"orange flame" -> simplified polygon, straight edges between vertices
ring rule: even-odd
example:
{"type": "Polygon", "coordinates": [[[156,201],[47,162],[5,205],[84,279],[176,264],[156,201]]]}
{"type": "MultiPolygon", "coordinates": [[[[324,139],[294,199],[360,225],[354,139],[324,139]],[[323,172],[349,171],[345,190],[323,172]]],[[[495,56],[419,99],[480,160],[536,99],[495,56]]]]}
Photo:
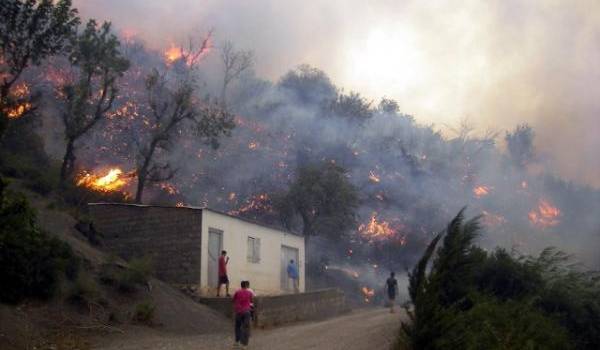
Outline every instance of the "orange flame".
{"type": "Polygon", "coordinates": [[[368,303],[372,300],[371,299],[375,296],[375,290],[373,289],[368,288],[367,286],[363,286],[361,290],[362,293],[364,297],[365,302],[368,303]]]}
{"type": "Polygon", "coordinates": [[[473,193],[477,198],[481,198],[488,195],[490,192],[492,188],[488,186],[482,185],[474,188],[473,189],[473,193]]]}
{"type": "Polygon", "coordinates": [[[171,195],[174,195],[179,194],[179,189],[174,185],[170,183],[166,183],[166,182],[160,184],[160,188],[164,191],[171,195]]]}
{"type": "Polygon", "coordinates": [[[396,232],[387,221],[377,221],[377,213],[373,212],[371,216],[370,221],[366,224],[361,224],[358,229],[359,233],[370,238],[385,238],[394,236],[396,232]]]}
{"type": "Polygon", "coordinates": [[[380,176],[377,175],[374,171],[370,171],[369,173],[369,177],[368,177],[371,182],[375,183],[379,183],[381,181],[380,176]]]}
{"type": "Polygon", "coordinates": [[[273,209],[270,203],[270,197],[266,194],[261,194],[255,195],[247,200],[245,205],[240,208],[236,210],[232,210],[228,212],[231,215],[238,216],[250,212],[272,212],[273,209]]]}
{"type": "Polygon", "coordinates": [[[135,176],[135,173],[131,173],[125,174],[120,168],[111,168],[106,174],[102,176],[86,172],[83,172],[76,181],[76,185],[86,187],[95,191],[108,193],[120,190],[129,183],[131,177],[135,176]]]}
{"type": "Polygon", "coordinates": [[[184,53],[183,49],[180,47],[178,47],[173,44],[171,44],[171,45],[166,51],[165,49],[164,55],[165,59],[168,64],[171,64],[175,62],[183,57],[184,53]]]}
{"type": "Polygon", "coordinates": [[[557,226],[560,222],[559,217],[561,213],[559,209],[551,204],[550,202],[543,199],[540,199],[538,203],[538,207],[533,209],[528,213],[528,217],[531,224],[539,228],[544,229],[550,227],[557,226]]]}
{"type": "Polygon", "coordinates": [[[33,106],[30,102],[26,101],[30,93],[29,86],[25,83],[20,83],[11,91],[10,95],[16,100],[17,104],[10,106],[3,111],[9,119],[16,119],[24,115],[27,111],[31,110],[33,106]]]}

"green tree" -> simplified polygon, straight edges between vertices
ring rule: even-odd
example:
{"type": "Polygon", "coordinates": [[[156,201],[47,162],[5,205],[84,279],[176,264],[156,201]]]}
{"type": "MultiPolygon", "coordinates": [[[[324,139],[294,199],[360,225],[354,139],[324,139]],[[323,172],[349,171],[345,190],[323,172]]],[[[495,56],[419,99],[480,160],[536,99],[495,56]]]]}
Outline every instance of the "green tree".
{"type": "Polygon", "coordinates": [[[16,303],[28,297],[45,298],[51,297],[56,290],[62,273],[66,273],[70,279],[75,279],[80,261],[73,255],[71,248],[66,244],[40,230],[36,222],[36,215],[23,195],[16,193],[11,193],[6,189],[7,183],[0,177],[0,286],[0,302],[16,303]]]}
{"type": "Polygon", "coordinates": [[[512,132],[506,132],[505,139],[510,157],[515,165],[522,167],[535,158],[535,152],[533,142],[535,134],[532,128],[528,124],[518,125],[512,132]]]}
{"type": "Polygon", "coordinates": [[[174,176],[175,171],[167,161],[160,161],[157,156],[157,151],[162,150],[168,151],[175,138],[180,137],[179,131],[187,124],[194,131],[194,135],[215,148],[219,148],[219,138],[223,135],[229,136],[231,130],[235,126],[232,115],[215,103],[208,101],[202,104],[196,101],[194,94],[195,90],[192,84],[188,81],[175,82],[174,87],[170,85],[168,80],[156,70],[147,77],[146,86],[148,98],[149,118],[151,126],[146,137],[141,136],[140,145],[137,157],[137,169],[138,181],[135,199],[136,204],[142,202],[145,185],[150,182],[158,182],[167,180],[174,176]]]}
{"type": "Polygon", "coordinates": [[[351,92],[347,95],[342,92],[337,94],[335,98],[330,103],[328,112],[334,116],[345,118],[358,121],[365,121],[373,117],[374,111],[371,106],[372,102],[366,99],[356,92],[351,92]]]}
{"type": "MultiPolygon", "coordinates": [[[[278,207],[282,215],[282,221],[290,229],[295,215],[299,216],[302,222],[302,231],[308,245],[310,238],[316,235],[322,235],[334,239],[338,238],[350,228],[355,226],[355,211],[358,206],[358,193],[356,187],[351,184],[346,175],[346,171],[339,166],[328,162],[320,164],[312,164],[300,167],[297,172],[297,177],[290,187],[287,193],[278,200],[278,207]]],[[[307,253],[307,261],[310,261],[310,257],[307,253]]]]}
{"type": "Polygon", "coordinates": [[[71,8],[71,0],[60,0],[56,2],[49,0],[3,0],[0,6],[0,135],[2,135],[7,122],[6,110],[12,106],[11,89],[29,65],[38,65],[48,57],[59,53],[64,52],[68,38],[73,34],[79,22],[76,9],[71,8]]]}
{"type": "Polygon", "coordinates": [[[278,84],[283,90],[289,92],[296,101],[302,104],[306,104],[319,105],[325,101],[328,101],[336,97],[337,90],[327,75],[323,71],[305,64],[304,64],[285,74],[280,80],[278,84]]]}
{"type": "Polygon", "coordinates": [[[118,92],[117,81],[129,67],[129,61],[121,55],[119,49],[120,43],[116,36],[111,33],[111,24],[106,22],[100,28],[94,20],[90,20],[87,24],[85,30],[71,41],[72,51],[69,58],[71,63],[79,71],[75,83],[65,85],[63,89],[65,96],[65,108],[62,118],[65,129],[66,148],[61,169],[61,182],[63,183],[74,171],[76,142],[98,123],[112,107],[115,98],[118,92]]]}
{"type": "Polygon", "coordinates": [[[464,222],[463,210],[453,219],[444,232],[433,239],[420,260],[409,275],[409,292],[412,308],[406,308],[411,322],[402,323],[403,337],[413,349],[598,349],[599,343],[600,325],[600,279],[598,273],[581,270],[571,263],[569,256],[552,248],[544,250],[539,257],[512,256],[500,247],[489,254],[472,243],[479,233],[477,218],[464,222]]]}

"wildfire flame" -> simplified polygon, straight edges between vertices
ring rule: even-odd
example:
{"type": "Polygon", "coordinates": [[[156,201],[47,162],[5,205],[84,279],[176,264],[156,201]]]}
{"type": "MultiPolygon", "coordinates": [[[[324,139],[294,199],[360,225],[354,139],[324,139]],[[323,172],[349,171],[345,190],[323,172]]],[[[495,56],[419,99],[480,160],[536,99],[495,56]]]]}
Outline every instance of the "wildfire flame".
{"type": "Polygon", "coordinates": [[[377,175],[374,171],[370,171],[369,173],[369,177],[368,177],[371,182],[375,183],[379,183],[381,181],[380,176],[377,175]]]}
{"type": "Polygon", "coordinates": [[[174,46],[176,45],[172,44],[171,45],[166,51],[165,49],[164,55],[165,59],[168,64],[172,64],[177,61],[183,57],[184,53],[183,49],[180,47],[174,46]]]}
{"type": "Polygon", "coordinates": [[[371,216],[370,221],[366,224],[361,224],[358,229],[359,233],[372,239],[375,238],[386,238],[393,237],[396,232],[387,221],[378,221],[376,212],[373,212],[371,216]]]}
{"type": "Polygon", "coordinates": [[[375,296],[375,290],[373,289],[371,289],[366,286],[365,286],[363,287],[362,287],[361,291],[364,297],[365,302],[368,303],[372,300],[371,299],[375,296]]]}
{"type": "Polygon", "coordinates": [[[16,119],[24,115],[27,111],[31,110],[33,106],[27,99],[30,93],[29,86],[25,83],[19,83],[10,94],[15,99],[17,103],[16,105],[12,105],[5,109],[4,112],[9,119],[16,119]]]}
{"type": "Polygon", "coordinates": [[[126,174],[119,168],[111,168],[106,174],[102,176],[87,172],[83,172],[80,177],[76,181],[76,185],[81,186],[100,192],[112,192],[120,190],[129,183],[131,177],[135,176],[135,173],[130,173],[126,174]]]}
{"type": "Polygon", "coordinates": [[[473,189],[473,194],[474,194],[476,198],[481,198],[488,195],[490,192],[492,188],[491,187],[482,185],[483,186],[478,186],[474,188],[473,189]]]}
{"type": "Polygon", "coordinates": [[[273,209],[270,202],[270,198],[267,194],[263,193],[263,194],[254,195],[254,196],[247,200],[245,205],[236,210],[232,210],[228,212],[231,215],[237,216],[245,214],[251,212],[272,212],[273,209]]]}
{"type": "Polygon", "coordinates": [[[169,48],[164,51],[164,57],[167,64],[170,65],[180,60],[184,61],[186,65],[190,66],[190,67],[202,60],[210,51],[212,48],[211,38],[212,36],[212,32],[209,32],[207,36],[203,40],[199,49],[192,51],[194,49],[190,47],[189,51],[184,50],[182,47],[179,47],[172,43],[169,48]]]}
{"type": "Polygon", "coordinates": [[[555,226],[560,223],[559,217],[561,213],[559,209],[551,204],[549,201],[540,198],[537,208],[532,209],[528,214],[529,221],[535,226],[542,229],[555,226]]]}

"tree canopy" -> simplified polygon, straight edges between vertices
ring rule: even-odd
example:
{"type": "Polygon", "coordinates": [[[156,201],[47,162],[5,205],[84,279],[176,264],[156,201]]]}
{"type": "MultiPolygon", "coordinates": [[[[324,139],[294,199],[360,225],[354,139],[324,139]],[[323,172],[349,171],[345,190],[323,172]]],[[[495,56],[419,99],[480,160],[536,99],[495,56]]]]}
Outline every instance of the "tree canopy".
{"type": "Polygon", "coordinates": [[[73,9],[70,0],[60,0],[56,2],[49,0],[3,0],[0,9],[0,135],[2,135],[7,119],[5,110],[13,104],[10,97],[11,89],[19,79],[26,68],[31,65],[37,65],[50,56],[64,52],[67,47],[68,40],[75,32],[80,21],[77,15],[77,10],[73,9]]]}
{"type": "Polygon", "coordinates": [[[338,237],[351,227],[355,227],[355,211],[358,205],[358,196],[357,189],[349,181],[343,168],[331,163],[326,162],[319,164],[311,164],[300,167],[297,172],[297,177],[281,200],[279,205],[284,223],[288,227],[292,226],[293,218],[296,214],[301,218],[303,235],[308,238],[315,235],[323,235],[333,238],[338,237]]]}

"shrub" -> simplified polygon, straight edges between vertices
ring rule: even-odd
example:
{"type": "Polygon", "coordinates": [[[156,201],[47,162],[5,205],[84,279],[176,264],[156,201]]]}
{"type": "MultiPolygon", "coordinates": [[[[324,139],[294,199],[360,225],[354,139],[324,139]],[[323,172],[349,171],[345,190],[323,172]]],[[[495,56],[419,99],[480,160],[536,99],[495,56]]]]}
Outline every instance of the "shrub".
{"type": "Polygon", "coordinates": [[[480,229],[476,219],[464,223],[462,210],[448,226],[445,232],[437,235],[427,248],[422,257],[409,276],[409,292],[413,309],[407,309],[411,322],[402,324],[403,332],[400,337],[414,349],[595,349],[600,348],[600,273],[583,270],[572,263],[567,255],[552,248],[547,249],[537,257],[515,257],[500,248],[490,254],[472,244],[480,229]],[[442,246],[437,246],[443,236],[442,246]]]}
{"type": "Polygon", "coordinates": [[[73,284],[70,289],[68,293],[68,300],[75,303],[79,303],[84,304],[98,298],[99,294],[98,286],[93,278],[87,274],[80,273],[78,277],[73,284]]]}
{"type": "Polygon", "coordinates": [[[0,286],[0,301],[15,303],[20,301],[27,297],[48,298],[54,294],[61,276],[65,274],[72,279],[76,277],[79,265],[79,261],[74,255],[69,245],[41,231],[36,224],[36,214],[22,195],[6,192],[5,182],[0,178],[0,286]]]}
{"type": "Polygon", "coordinates": [[[487,349],[491,350],[498,349],[547,349],[566,350],[572,348],[567,332],[554,320],[546,316],[541,312],[523,302],[508,301],[504,303],[496,301],[493,297],[483,297],[472,308],[465,312],[461,312],[451,308],[444,312],[445,328],[442,336],[435,341],[435,349],[487,349]]]}
{"type": "Polygon", "coordinates": [[[118,288],[122,291],[129,292],[135,291],[137,286],[146,284],[150,278],[152,267],[151,259],[147,257],[140,258],[135,258],[129,261],[128,267],[120,271],[117,275],[118,288]]]}
{"type": "Polygon", "coordinates": [[[137,288],[138,285],[142,285],[147,283],[150,277],[152,270],[152,266],[151,259],[147,257],[139,258],[135,258],[130,261],[127,267],[123,267],[116,265],[116,256],[112,255],[108,257],[106,262],[100,267],[100,281],[105,284],[109,285],[113,285],[119,290],[123,292],[134,292],[137,288]]]}
{"type": "Polygon", "coordinates": [[[133,319],[134,321],[145,324],[151,324],[154,318],[155,306],[151,301],[144,301],[144,302],[137,304],[135,308],[133,319]]]}

